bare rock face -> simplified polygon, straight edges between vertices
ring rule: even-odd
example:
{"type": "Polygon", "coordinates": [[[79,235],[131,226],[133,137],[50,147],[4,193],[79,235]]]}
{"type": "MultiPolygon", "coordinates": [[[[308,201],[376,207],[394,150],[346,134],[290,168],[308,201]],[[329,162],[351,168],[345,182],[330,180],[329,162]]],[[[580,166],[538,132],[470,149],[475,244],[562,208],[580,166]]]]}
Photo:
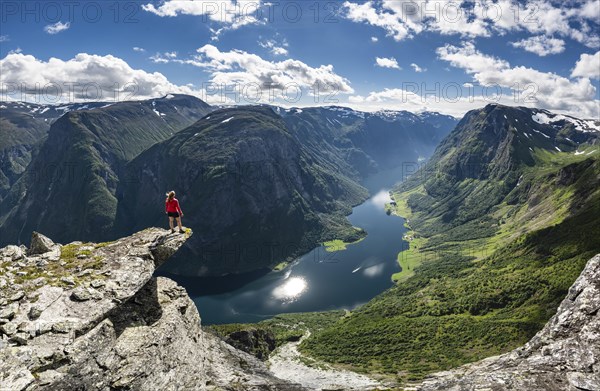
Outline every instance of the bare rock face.
{"type": "Polygon", "coordinates": [[[0,250],[0,305],[0,388],[11,390],[108,390],[113,389],[154,390],[271,389],[294,390],[300,388],[273,377],[258,359],[235,349],[201,330],[198,311],[184,289],[168,278],[152,278],[155,268],[180,248],[192,233],[172,234],[166,230],[151,228],[114,242],[97,244],[76,242],[61,246],[40,235],[26,256],[11,246],[0,250]]]}
{"type": "Polygon", "coordinates": [[[600,390],[600,254],[589,260],[583,272],[572,286],[555,314],[542,330],[524,346],[504,355],[493,357],[450,371],[437,374],[423,382],[418,390],[427,391],[437,390],[454,391],[487,390],[491,391],[512,390],[545,391],[555,391],[600,390]]]}

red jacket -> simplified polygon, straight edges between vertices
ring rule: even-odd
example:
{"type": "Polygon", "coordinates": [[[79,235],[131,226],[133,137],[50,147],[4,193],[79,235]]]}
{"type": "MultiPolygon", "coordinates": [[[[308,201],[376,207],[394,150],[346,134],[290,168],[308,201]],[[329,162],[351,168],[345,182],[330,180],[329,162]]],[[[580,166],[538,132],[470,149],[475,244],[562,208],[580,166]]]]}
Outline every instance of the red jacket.
{"type": "Polygon", "coordinates": [[[171,212],[172,213],[176,212],[180,214],[182,214],[182,212],[180,208],[178,200],[174,198],[170,201],[167,199],[165,203],[165,209],[167,213],[171,212]]]}

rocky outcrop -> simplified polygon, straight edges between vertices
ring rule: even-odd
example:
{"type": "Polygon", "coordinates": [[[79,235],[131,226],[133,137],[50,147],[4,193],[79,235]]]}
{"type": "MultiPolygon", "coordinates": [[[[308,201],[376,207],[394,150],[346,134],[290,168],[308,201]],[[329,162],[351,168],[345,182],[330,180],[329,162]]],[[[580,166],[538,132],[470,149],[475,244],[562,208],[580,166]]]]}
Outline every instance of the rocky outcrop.
{"type": "Polygon", "coordinates": [[[272,330],[254,328],[250,328],[232,332],[225,336],[223,340],[237,349],[253,355],[262,360],[267,360],[270,354],[276,347],[276,343],[275,336],[272,330]]]}
{"type": "Polygon", "coordinates": [[[183,245],[191,234],[189,230],[184,234],[171,234],[163,229],[151,228],[114,242],[97,244],[76,242],[62,246],[39,234],[34,234],[31,248],[9,246],[0,250],[0,382],[2,390],[176,390],[295,390],[301,388],[278,379],[271,375],[261,361],[224,343],[216,337],[202,331],[198,311],[184,289],[169,279],[152,277],[154,270],[183,245]]]}
{"type": "Polygon", "coordinates": [[[486,390],[495,391],[505,390],[552,391],[600,390],[600,255],[595,255],[588,263],[581,275],[572,286],[555,314],[542,330],[524,346],[504,355],[493,357],[447,372],[437,374],[423,383],[418,390],[427,391],[439,390],[450,391],[486,390]]]}

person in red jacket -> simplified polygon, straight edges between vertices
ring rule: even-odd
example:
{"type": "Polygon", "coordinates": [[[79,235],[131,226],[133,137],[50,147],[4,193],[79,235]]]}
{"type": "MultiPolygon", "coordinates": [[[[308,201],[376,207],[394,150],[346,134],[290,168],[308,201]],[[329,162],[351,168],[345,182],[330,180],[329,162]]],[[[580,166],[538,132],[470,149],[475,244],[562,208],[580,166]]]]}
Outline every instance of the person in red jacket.
{"type": "Polygon", "coordinates": [[[175,233],[174,226],[174,219],[176,219],[179,228],[179,232],[184,233],[182,226],[181,219],[183,216],[183,212],[182,212],[178,201],[175,197],[176,194],[175,191],[171,191],[166,194],[167,198],[165,202],[165,211],[169,218],[169,224],[171,229],[171,233],[175,233]]]}

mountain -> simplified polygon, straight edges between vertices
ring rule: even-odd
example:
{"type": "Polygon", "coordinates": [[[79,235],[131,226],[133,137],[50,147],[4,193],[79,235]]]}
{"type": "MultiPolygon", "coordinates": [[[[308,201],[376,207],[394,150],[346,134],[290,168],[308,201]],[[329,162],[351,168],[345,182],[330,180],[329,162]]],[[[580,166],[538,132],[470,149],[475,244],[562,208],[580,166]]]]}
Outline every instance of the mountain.
{"type": "Polygon", "coordinates": [[[396,285],[344,317],[314,333],[300,345],[303,352],[318,359],[350,366],[369,372],[393,374],[400,383],[420,379],[427,374],[509,351],[521,345],[534,336],[555,313],[561,301],[590,258],[600,251],[600,160],[598,123],[566,117],[535,109],[489,105],[482,109],[469,112],[437,148],[430,161],[406,181],[393,190],[394,205],[389,209],[405,218],[409,230],[404,237],[408,248],[397,256],[402,271],[394,275],[396,285]]]}
{"type": "Polygon", "coordinates": [[[311,155],[290,133],[281,117],[268,107],[243,107],[218,110],[169,139],[150,148],[128,164],[126,168],[127,175],[138,178],[135,182],[123,183],[119,190],[119,205],[117,225],[123,233],[166,222],[163,207],[165,189],[178,189],[186,224],[193,226],[198,233],[186,250],[169,265],[171,270],[179,274],[196,275],[247,271],[263,267],[271,267],[288,257],[308,250],[317,242],[329,239],[354,237],[358,234],[345,219],[351,207],[366,198],[366,191],[340,167],[320,156],[311,155]]]}
{"type": "Polygon", "coordinates": [[[100,107],[110,105],[103,102],[63,104],[59,105],[46,105],[24,102],[0,102],[0,203],[7,194],[31,161],[34,154],[46,135],[52,123],[66,112],[100,107]]]}
{"type": "Polygon", "coordinates": [[[436,113],[415,114],[405,111],[383,111],[372,113],[366,113],[339,106],[282,110],[276,110],[283,117],[291,132],[306,145],[321,154],[325,150],[328,156],[335,155],[349,164],[363,177],[382,169],[395,167],[408,162],[416,162],[430,156],[436,146],[457,123],[456,118],[436,113]]]}
{"type": "Polygon", "coordinates": [[[448,129],[440,129],[422,122],[417,116],[404,112],[391,119],[341,108],[285,109],[267,106],[246,106],[218,110],[171,138],[151,148],[127,165],[127,175],[138,178],[134,183],[124,183],[119,192],[118,235],[165,222],[164,213],[160,207],[165,189],[180,189],[187,223],[199,232],[168,266],[169,272],[188,275],[238,273],[269,267],[308,251],[318,243],[332,239],[357,240],[363,233],[350,226],[345,217],[353,206],[363,201],[368,193],[358,184],[368,173],[425,155],[448,129]],[[373,145],[393,145],[381,151],[373,145]],[[402,149],[392,147],[403,144],[402,149]]]}
{"type": "Polygon", "coordinates": [[[183,288],[170,279],[153,277],[154,270],[176,252],[193,232],[172,235],[166,230],[151,228],[109,243],[87,243],[75,242],[65,245],[56,244],[42,235],[34,233],[29,249],[12,245],[0,249],[0,320],[0,380],[3,390],[94,390],[117,389],[144,390],[171,389],[234,390],[269,389],[303,390],[303,388],[274,377],[262,362],[250,355],[233,348],[201,329],[198,310],[183,288]]]}
{"type": "Polygon", "coordinates": [[[45,140],[34,159],[0,204],[1,216],[0,238],[4,242],[26,242],[32,230],[41,230],[61,240],[78,236],[84,239],[103,239],[109,237],[116,210],[115,191],[125,164],[150,146],[166,139],[203,116],[211,110],[210,106],[198,99],[183,95],[170,95],[164,98],[133,102],[123,102],[90,110],[69,111],[52,124],[45,140]]]}
{"type": "MultiPolygon", "coordinates": [[[[187,211],[186,221],[200,232],[170,265],[178,273],[193,274],[239,272],[272,266],[309,250],[322,241],[332,239],[356,240],[365,233],[351,227],[345,218],[352,206],[364,201],[368,192],[358,184],[369,174],[407,161],[415,161],[429,155],[434,147],[456,122],[454,118],[428,113],[419,116],[406,112],[364,113],[341,107],[286,109],[268,106],[223,108],[203,118],[212,108],[197,99],[180,95],[169,95],[161,99],[108,105],[98,103],[93,111],[81,106],[54,107],[52,112],[68,111],[54,122],[36,157],[22,177],[14,183],[0,206],[0,237],[4,243],[26,241],[30,231],[40,230],[62,241],[77,238],[88,240],[108,240],[146,227],[164,223],[162,196],[170,188],[178,190],[187,211]],[[61,207],[50,208],[46,205],[70,205],[67,215],[61,207]],[[228,262],[219,261],[225,248],[228,252],[228,262]],[[187,257],[195,262],[178,262],[187,257]]],[[[49,109],[24,105],[30,113],[50,113],[49,109]]]]}

